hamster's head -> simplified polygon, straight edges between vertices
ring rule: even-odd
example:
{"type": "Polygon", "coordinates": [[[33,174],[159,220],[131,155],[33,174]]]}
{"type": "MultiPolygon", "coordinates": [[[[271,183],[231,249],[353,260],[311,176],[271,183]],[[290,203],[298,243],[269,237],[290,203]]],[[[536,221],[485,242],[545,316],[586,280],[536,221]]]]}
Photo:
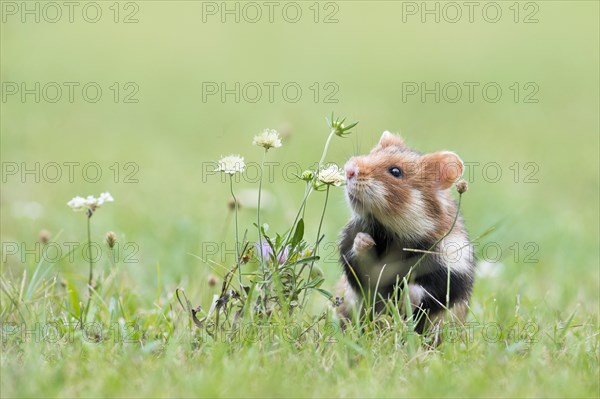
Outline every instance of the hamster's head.
{"type": "Polygon", "coordinates": [[[346,181],[346,193],[349,204],[358,217],[374,217],[397,234],[416,238],[434,234],[442,230],[452,220],[455,207],[448,190],[461,176],[464,168],[462,160],[454,152],[444,151],[427,154],[422,154],[407,147],[401,137],[386,131],[374,149],[368,155],[352,157],[345,165],[346,181]]]}

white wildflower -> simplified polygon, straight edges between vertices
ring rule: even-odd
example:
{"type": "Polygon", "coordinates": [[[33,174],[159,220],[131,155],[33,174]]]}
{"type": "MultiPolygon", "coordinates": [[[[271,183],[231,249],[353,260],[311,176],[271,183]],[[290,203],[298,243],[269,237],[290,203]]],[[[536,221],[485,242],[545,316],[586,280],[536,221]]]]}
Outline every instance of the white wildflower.
{"type": "Polygon", "coordinates": [[[278,148],[282,146],[281,138],[279,134],[276,130],[272,129],[265,129],[262,133],[254,137],[253,141],[253,145],[264,147],[267,150],[271,148],[278,148]]]}
{"type": "Polygon", "coordinates": [[[89,195],[85,200],[85,206],[89,208],[93,208],[97,207],[98,203],[98,200],[93,196],[89,195]]]}
{"type": "Polygon", "coordinates": [[[103,193],[102,192],[97,200],[97,205],[99,206],[103,204],[105,202],[114,202],[114,200],[110,193],[106,192],[103,193]]]}
{"type": "Polygon", "coordinates": [[[319,181],[327,185],[339,186],[346,181],[343,173],[341,169],[336,165],[333,164],[323,169],[319,172],[318,177],[319,181]]]}
{"type": "Polygon", "coordinates": [[[85,209],[86,207],[86,199],[83,198],[79,196],[76,196],[67,203],[67,205],[75,211],[80,211],[85,209]]]}
{"type": "Polygon", "coordinates": [[[110,193],[106,192],[105,193],[101,193],[99,197],[95,198],[94,196],[90,195],[85,198],[78,196],[75,197],[66,204],[75,211],[89,210],[94,211],[98,208],[105,202],[114,202],[114,200],[110,193]]]}
{"type": "Polygon", "coordinates": [[[217,171],[220,171],[232,175],[236,173],[243,173],[245,167],[244,158],[238,155],[230,155],[221,158],[218,162],[218,167],[217,171]]]}

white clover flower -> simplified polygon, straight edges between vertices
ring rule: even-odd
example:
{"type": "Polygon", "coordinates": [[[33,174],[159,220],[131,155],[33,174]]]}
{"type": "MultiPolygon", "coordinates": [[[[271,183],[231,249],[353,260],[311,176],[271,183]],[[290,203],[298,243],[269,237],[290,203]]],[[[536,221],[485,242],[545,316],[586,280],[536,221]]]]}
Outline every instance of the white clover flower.
{"type": "Polygon", "coordinates": [[[75,197],[66,204],[75,211],[89,210],[94,211],[98,208],[105,202],[114,202],[114,200],[110,193],[106,192],[100,194],[99,198],[95,198],[94,196],[90,195],[85,198],[78,196],[75,197]]]}
{"type": "Polygon", "coordinates": [[[243,173],[245,167],[244,158],[238,155],[230,155],[221,158],[218,162],[219,165],[216,171],[220,171],[232,175],[236,173],[243,173]]]}
{"type": "Polygon", "coordinates": [[[325,168],[320,171],[318,175],[318,180],[323,183],[327,185],[331,185],[338,186],[345,182],[345,177],[340,168],[336,165],[332,164],[325,168]]]}
{"type": "Polygon", "coordinates": [[[253,145],[263,147],[267,150],[271,148],[278,148],[282,146],[281,138],[280,138],[279,134],[276,130],[272,129],[265,129],[262,133],[254,137],[253,141],[253,145]]]}

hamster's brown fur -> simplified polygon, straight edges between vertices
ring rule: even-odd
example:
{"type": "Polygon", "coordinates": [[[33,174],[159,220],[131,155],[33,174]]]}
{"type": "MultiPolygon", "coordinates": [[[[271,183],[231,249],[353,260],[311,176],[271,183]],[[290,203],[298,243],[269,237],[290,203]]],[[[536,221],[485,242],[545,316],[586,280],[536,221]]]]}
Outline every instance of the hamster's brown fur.
{"type": "Polygon", "coordinates": [[[447,151],[423,154],[408,148],[401,137],[384,131],[378,144],[369,154],[351,158],[345,167],[347,181],[346,192],[353,216],[341,235],[340,256],[345,272],[337,287],[343,303],[338,309],[342,318],[348,319],[364,294],[377,309],[383,310],[381,298],[393,298],[398,281],[402,290],[408,292],[418,332],[422,332],[428,324],[442,314],[446,306],[448,274],[450,270],[450,283],[449,304],[461,320],[473,287],[474,268],[473,249],[460,216],[452,230],[439,244],[435,243],[449,232],[456,214],[457,206],[449,190],[463,173],[463,162],[455,153],[447,151]],[[404,290],[402,280],[408,278],[408,289],[404,290]],[[413,252],[405,249],[413,249],[435,253],[413,252]]]}

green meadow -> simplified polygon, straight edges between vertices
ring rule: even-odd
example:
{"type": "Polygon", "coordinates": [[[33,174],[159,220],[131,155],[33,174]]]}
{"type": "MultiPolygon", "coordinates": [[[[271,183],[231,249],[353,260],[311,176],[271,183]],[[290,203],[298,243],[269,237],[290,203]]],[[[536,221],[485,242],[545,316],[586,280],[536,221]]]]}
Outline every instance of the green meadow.
{"type": "Polygon", "coordinates": [[[2,189],[0,195],[2,256],[0,285],[1,357],[1,397],[596,397],[600,396],[599,141],[599,4],[593,1],[437,2],[368,1],[228,2],[175,1],[15,2],[2,0],[0,42],[2,189]],[[431,347],[397,316],[358,323],[342,332],[330,297],[341,271],[337,253],[337,236],[351,215],[341,186],[311,193],[304,209],[302,244],[315,272],[301,276],[316,283],[291,303],[273,282],[282,310],[260,316],[251,305],[239,310],[233,297],[219,320],[229,327],[221,330],[208,326],[225,278],[237,285],[236,218],[245,284],[253,288],[260,257],[252,249],[257,241],[257,197],[262,170],[260,221],[269,237],[290,235],[307,186],[298,176],[319,162],[330,131],[326,119],[333,114],[358,123],[346,138],[333,135],[324,161],[342,165],[351,156],[370,151],[384,130],[399,132],[410,146],[424,152],[453,150],[463,158],[469,189],[462,197],[461,210],[478,256],[478,271],[466,325],[448,328],[441,346],[431,347]],[[105,203],[89,219],[92,246],[88,244],[88,217],[66,206],[72,198],[110,192],[115,202],[105,203]],[[243,155],[247,170],[232,177],[214,171],[221,156],[243,155]],[[251,141],[267,127],[280,132],[283,145],[265,152],[251,141]],[[88,249],[93,249],[93,282],[90,290],[88,249]],[[317,259],[310,259],[318,235],[323,235],[317,259]],[[115,233],[116,246],[108,248],[106,233],[115,233]],[[232,186],[240,207],[236,215],[230,190],[232,186]],[[249,328],[233,330],[234,318],[249,328]]]}

